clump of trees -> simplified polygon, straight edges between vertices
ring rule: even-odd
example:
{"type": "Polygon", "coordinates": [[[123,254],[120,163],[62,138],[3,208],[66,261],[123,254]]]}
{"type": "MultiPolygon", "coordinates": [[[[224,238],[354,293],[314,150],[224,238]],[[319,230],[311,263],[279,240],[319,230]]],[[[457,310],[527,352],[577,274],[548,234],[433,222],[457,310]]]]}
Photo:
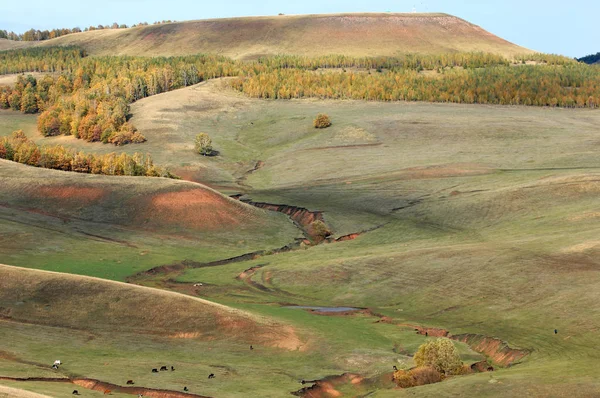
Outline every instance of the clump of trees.
{"type": "Polygon", "coordinates": [[[322,129],[330,127],[332,124],[330,117],[327,114],[319,113],[313,122],[314,127],[318,129],[322,129]]]}
{"type": "Polygon", "coordinates": [[[588,64],[594,64],[600,62],[600,52],[598,52],[598,53],[586,56],[578,59],[579,62],[582,62],[588,64]]]}
{"type": "Polygon", "coordinates": [[[393,377],[398,386],[402,388],[408,388],[440,382],[450,375],[459,375],[464,373],[465,369],[459,355],[458,351],[454,345],[450,340],[440,338],[422,344],[414,356],[414,360],[417,367],[409,370],[396,370],[393,377]]]}
{"type": "Polygon", "coordinates": [[[204,133],[199,133],[195,138],[195,148],[196,152],[204,156],[213,156],[214,152],[212,145],[212,141],[208,134],[204,133]]]}
{"type": "Polygon", "coordinates": [[[60,145],[50,146],[39,146],[33,141],[27,138],[21,129],[12,133],[10,137],[0,137],[0,158],[32,166],[53,169],[83,173],[122,176],[140,176],[178,178],[167,170],[157,166],[153,162],[149,154],[144,155],[137,153],[132,155],[111,153],[102,155],[90,154],[66,148],[60,145]]]}
{"type": "Polygon", "coordinates": [[[237,76],[240,71],[240,64],[226,58],[217,56],[198,56],[163,58],[121,57],[109,57],[87,58],[85,53],[76,49],[34,49],[0,52],[0,73],[17,73],[23,71],[53,72],[60,71],[60,75],[47,76],[37,79],[31,76],[19,78],[15,87],[0,87],[0,108],[18,110],[30,113],[41,112],[38,122],[39,130],[46,136],[63,134],[93,142],[97,141],[119,145],[144,142],[145,138],[128,122],[131,103],[143,98],[195,84],[207,79],[223,76],[237,76]]]}

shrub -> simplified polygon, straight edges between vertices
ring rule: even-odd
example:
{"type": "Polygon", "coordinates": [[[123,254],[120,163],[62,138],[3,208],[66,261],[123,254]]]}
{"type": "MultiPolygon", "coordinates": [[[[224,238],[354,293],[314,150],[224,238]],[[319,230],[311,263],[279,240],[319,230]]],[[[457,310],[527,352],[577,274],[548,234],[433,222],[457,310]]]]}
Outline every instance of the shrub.
{"type": "Polygon", "coordinates": [[[315,128],[322,129],[326,128],[331,126],[331,120],[329,116],[321,113],[322,114],[318,114],[313,123],[315,128]]]}
{"type": "Polygon", "coordinates": [[[330,230],[324,222],[320,220],[315,220],[311,225],[312,233],[316,236],[323,239],[328,237],[332,234],[330,230]]]}
{"type": "Polygon", "coordinates": [[[447,339],[440,338],[426,343],[420,346],[414,357],[414,360],[418,367],[432,367],[440,373],[448,375],[461,373],[463,365],[458,351],[452,342],[447,339]]]}
{"type": "Polygon", "coordinates": [[[195,141],[195,146],[196,152],[200,154],[205,156],[209,156],[213,154],[212,141],[208,134],[204,133],[201,133],[196,136],[195,141]]]}
{"type": "Polygon", "coordinates": [[[441,382],[444,376],[433,367],[418,367],[408,371],[404,370],[399,370],[395,372],[393,378],[397,385],[402,388],[408,388],[441,382]]]}

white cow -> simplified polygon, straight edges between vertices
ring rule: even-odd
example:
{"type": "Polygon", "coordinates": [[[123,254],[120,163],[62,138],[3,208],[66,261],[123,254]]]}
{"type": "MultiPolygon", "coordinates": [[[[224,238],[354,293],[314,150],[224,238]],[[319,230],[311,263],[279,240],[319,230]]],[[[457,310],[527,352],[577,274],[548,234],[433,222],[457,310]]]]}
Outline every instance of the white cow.
{"type": "Polygon", "coordinates": [[[61,365],[61,361],[59,360],[55,360],[54,363],[55,366],[59,366],[61,365]]]}

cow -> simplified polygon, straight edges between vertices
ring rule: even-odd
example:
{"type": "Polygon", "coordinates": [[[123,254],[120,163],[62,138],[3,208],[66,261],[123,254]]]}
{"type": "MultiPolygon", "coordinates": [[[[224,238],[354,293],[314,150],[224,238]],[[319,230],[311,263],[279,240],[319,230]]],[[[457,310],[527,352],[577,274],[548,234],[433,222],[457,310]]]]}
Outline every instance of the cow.
{"type": "Polygon", "coordinates": [[[52,365],[52,369],[54,370],[58,370],[58,365],[52,365]]]}
{"type": "Polygon", "coordinates": [[[183,391],[188,392],[189,390],[186,385],[183,389],[183,391]]]}
{"type": "Polygon", "coordinates": [[[398,371],[398,369],[396,365],[393,366],[394,371],[398,371]]]}
{"type": "Polygon", "coordinates": [[[128,385],[134,385],[134,381],[133,380],[129,380],[125,383],[128,385]]]}
{"type": "Polygon", "coordinates": [[[554,331],[554,334],[558,334],[558,330],[556,328],[554,331]]]}
{"type": "Polygon", "coordinates": [[[250,350],[254,350],[253,346],[251,344],[250,346],[250,350]]]}
{"type": "Polygon", "coordinates": [[[175,370],[174,366],[171,366],[171,371],[175,371],[175,370]]]}
{"type": "Polygon", "coordinates": [[[208,379],[214,379],[215,378],[215,374],[211,373],[208,377],[208,379]]]}
{"type": "Polygon", "coordinates": [[[168,371],[167,366],[162,366],[160,369],[160,371],[168,371]]]}
{"type": "Polygon", "coordinates": [[[55,360],[54,363],[54,365],[59,366],[62,364],[60,360],[55,360]]]}
{"type": "Polygon", "coordinates": [[[73,390],[72,395],[80,395],[78,391],[79,390],[73,390]]]}
{"type": "Polygon", "coordinates": [[[152,373],[158,373],[158,370],[155,368],[153,368],[152,371],[152,373]]]}
{"type": "Polygon", "coordinates": [[[489,372],[493,372],[494,370],[495,369],[491,366],[487,368],[488,373],[489,372]]]}

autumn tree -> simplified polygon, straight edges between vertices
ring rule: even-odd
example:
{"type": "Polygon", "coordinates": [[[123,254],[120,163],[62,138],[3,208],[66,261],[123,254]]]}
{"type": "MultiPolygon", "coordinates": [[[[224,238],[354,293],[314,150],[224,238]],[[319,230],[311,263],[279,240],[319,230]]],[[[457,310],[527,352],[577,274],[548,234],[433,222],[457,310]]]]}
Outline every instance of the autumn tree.
{"type": "Polygon", "coordinates": [[[414,356],[414,361],[418,367],[431,367],[441,373],[446,375],[459,374],[462,370],[463,365],[458,351],[450,339],[439,338],[425,343],[420,346],[417,352],[414,356]]]}
{"type": "Polygon", "coordinates": [[[205,156],[209,156],[213,154],[212,141],[208,134],[204,133],[199,133],[195,139],[195,148],[196,152],[200,154],[205,156]]]}
{"type": "Polygon", "coordinates": [[[321,113],[316,116],[313,122],[314,127],[319,129],[323,129],[331,126],[331,121],[329,116],[325,114],[321,113]]]}

